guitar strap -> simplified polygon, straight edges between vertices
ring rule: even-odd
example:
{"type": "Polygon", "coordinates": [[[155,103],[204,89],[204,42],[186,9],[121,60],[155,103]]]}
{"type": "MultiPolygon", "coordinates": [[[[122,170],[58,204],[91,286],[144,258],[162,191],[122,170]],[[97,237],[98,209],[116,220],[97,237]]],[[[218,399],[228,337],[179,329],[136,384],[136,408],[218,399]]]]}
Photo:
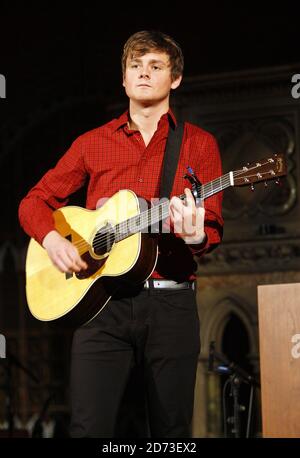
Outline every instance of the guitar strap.
{"type": "Polygon", "coordinates": [[[184,129],[184,122],[178,122],[174,128],[170,125],[169,130],[163,162],[161,178],[160,189],[160,198],[165,197],[170,198],[171,193],[176,172],[178,164],[179,158],[183,135],[184,129]]]}

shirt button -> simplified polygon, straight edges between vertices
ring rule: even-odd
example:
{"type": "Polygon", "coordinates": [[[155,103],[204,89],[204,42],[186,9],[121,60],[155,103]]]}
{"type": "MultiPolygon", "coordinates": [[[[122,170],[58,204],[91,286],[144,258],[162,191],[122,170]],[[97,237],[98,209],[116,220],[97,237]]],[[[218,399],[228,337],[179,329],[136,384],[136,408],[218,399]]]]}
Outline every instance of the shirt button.
{"type": "Polygon", "coordinates": [[[143,179],[141,178],[138,179],[139,182],[143,182],[143,179]]]}

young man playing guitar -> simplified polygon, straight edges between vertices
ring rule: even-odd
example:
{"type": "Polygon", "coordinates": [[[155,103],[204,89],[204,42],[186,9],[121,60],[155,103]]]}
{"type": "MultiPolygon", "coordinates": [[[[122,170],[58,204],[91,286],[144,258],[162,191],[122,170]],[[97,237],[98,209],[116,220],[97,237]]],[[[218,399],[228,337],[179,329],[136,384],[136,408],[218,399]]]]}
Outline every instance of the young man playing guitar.
{"type": "MultiPolygon", "coordinates": [[[[158,257],[151,274],[144,282],[132,282],[116,291],[101,312],[75,330],[73,338],[71,374],[71,402],[72,406],[71,437],[114,437],[119,407],[132,368],[137,364],[143,367],[150,437],[189,437],[193,408],[195,377],[200,346],[198,318],[194,284],[196,265],[193,255],[202,256],[220,243],[222,234],[221,193],[211,196],[202,204],[197,205],[190,189],[185,187],[183,176],[188,165],[192,168],[203,184],[221,176],[221,165],[217,143],[211,134],[194,125],[186,122],[169,207],[169,231],[157,235],[158,257]],[[176,197],[184,191],[185,199],[176,197]]],[[[88,180],[86,208],[95,211],[101,198],[109,198],[122,189],[132,190],[136,195],[149,201],[159,197],[164,156],[169,130],[177,130],[178,123],[169,106],[170,91],[180,86],[183,70],[183,58],[181,49],[171,37],[157,31],[140,31],[131,36],[125,44],[122,59],[123,85],[129,100],[129,110],[117,118],[78,137],[55,167],[47,172],[21,202],[19,210],[20,222],[25,231],[43,247],[62,278],[79,275],[89,269],[88,263],[74,243],[60,233],[55,225],[53,211],[65,206],[69,196],[88,180]]]]}

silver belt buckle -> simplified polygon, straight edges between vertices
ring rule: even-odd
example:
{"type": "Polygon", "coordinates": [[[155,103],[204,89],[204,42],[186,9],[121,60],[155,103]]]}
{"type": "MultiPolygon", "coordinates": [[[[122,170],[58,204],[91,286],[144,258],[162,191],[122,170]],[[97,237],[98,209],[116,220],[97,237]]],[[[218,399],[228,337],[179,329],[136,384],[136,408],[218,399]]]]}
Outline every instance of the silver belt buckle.
{"type": "Polygon", "coordinates": [[[174,289],[178,289],[180,288],[180,284],[177,283],[177,282],[170,280],[153,280],[154,286],[155,287],[159,288],[174,289]]]}
{"type": "MultiPolygon", "coordinates": [[[[194,290],[195,288],[195,281],[191,282],[185,281],[187,282],[178,283],[172,280],[167,280],[161,279],[163,280],[155,279],[150,279],[153,283],[153,288],[172,289],[179,289],[190,288],[194,290]]],[[[146,280],[143,287],[147,289],[151,287],[150,281],[146,280]]]]}

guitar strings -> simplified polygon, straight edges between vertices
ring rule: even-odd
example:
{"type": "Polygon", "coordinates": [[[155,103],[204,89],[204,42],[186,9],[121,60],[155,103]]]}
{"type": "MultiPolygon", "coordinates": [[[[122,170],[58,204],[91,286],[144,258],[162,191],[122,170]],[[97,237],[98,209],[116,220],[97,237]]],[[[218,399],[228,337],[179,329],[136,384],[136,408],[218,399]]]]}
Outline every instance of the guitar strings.
{"type": "MultiPolygon", "coordinates": [[[[128,232],[128,227],[130,227],[130,223],[139,217],[139,224],[140,228],[135,230],[132,235],[141,231],[141,227],[144,228],[148,227],[157,223],[169,215],[169,202],[164,202],[164,203],[155,207],[152,207],[144,212],[134,216],[123,222],[116,225],[117,230],[103,234],[98,236],[97,242],[92,245],[94,249],[100,249],[108,246],[112,239],[128,232]],[[167,212],[164,216],[156,215],[156,213],[162,213],[167,210],[167,212]],[[150,224],[149,221],[149,215],[150,217],[150,224]]],[[[215,194],[224,189],[230,185],[230,178],[228,173],[225,179],[220,177],[202,186],[200,191],[201,197],[207,198],[214,194],[215,194]],[[220,182],[218,187],[214,188],[213,185],[220,182]],[[206,192],[205,188],[212,188],[206,192]]],[[[91,245],[83,239],[73,244],[79,249],[83,249],[86,251],[91,245]]],[[[183,193],[179,198],[183,199],[186,197],[183,193]]]]}
{"type": "MultiPolygon", "coordinates": [[[[125,238],[129,236],[128,232],[128,228],[135,220],[139,220],[138,228],[135,229],[131,235],[142,231],[141,229],[151,226],[166,218],[169,214],[169,202],[163,202],[165,203],[153,207],[120,223],[115,226],[116,230],[100,235],[95,234],[96,242],[92,246],[95,251],[106,247],[108,249],[111,242],[122,234],[127,234],[125,238]],[[167,213],[163,217],[162,213],[167,210],[167,213]],[[162,214],[156,215],[157,212],[162,214]]],[[[201,186],[200,195],[200,199],[205,199],[223,190],[231,185],[230,172],[212,181],[201,186]],[[219,185],[216,187],[213,185],[219,185]]],[[[87,251],[91,245],[83,239],[73,244],[81,251],[80,255],[87,251]]],[[[245,173],[244,169],[231,172],[235,178],[245,173]]],[[[183,199],[187,196],[183,194],[178,197],[183,199]]],[[[257,175],[247,175],[249,178],[257,175]]],[[[263,172],[262,175],[265,173],[271,173],[269,172],[263,172]]],[[[247,172],[252,171],[249,168],[247,172]]],[[[258,166],[252,168],[254,169],[258,166]]]]}
{"type": "MultiPolygon", "coordinates": [[[[97,239],[96,243],[93,243],[93,249],[100,249],[108,246],[112,239],[117,238],[122,234],[128,234],[128,228],[133,226],[134,221],[138,219],[139,220],[138,227],[133,231],[132,235],[136,233],[141,231],[141,229],[151,226],[157,223],[165,218],[169,215],[169,202],[165,202],[159,206],[152,208],[144,212],[134,216],[123,222],[120,223],[115,226],[116,230],[111,232],[108,232],[104,234],[99,236],[95,235],[97,239]],[[162,216],[155,214],[158,213],[163,213],[162,216]],[[163,215],[164,211],[166,215],[163,215]]],[[[80,249],[84,247],[85,248],[91,246],[84,240],[82,240],[74,243],[75,246],[80,249]]],[[[221,186],[222,187],[215,188],[213,193],[211,190],[211,194],[215,194],[225,188],[221,186]]],[[[180,198],[184,198],[185,194],[178,197],[180,198]]],[[[207,194],[206,198],[210,196],[207,194]]]]}
{"type": "MultiPolygon", "coordinates": [[[[149,216],[154,213],[161,209],[161,211],[166,210],[166,206],[169,208],[169,202],[165,202],[159,206],[150,209],[127,220],[116,225],[117,230],[115,231],[98,236],[97,242],[92,245],[94,249],[109,248],[109,244],[114,238],[122,233],[128,234],[128,226],[130,222],[138,218],[140,219],[139,227],[145,224],[145,228],[149,226],[149,216]],[[122,228],[122,232],[119,230],[122,228]]],[[[205,199],[227,187],[230,186],[230,173],[227,174],[212,181],[212,182],[202,185],[200,193],[202,198],[205,195],[205,199]],[[210,188],[210,191],[207,189],[207,196],[204,188],[210,188]],[[214,184],[218,184],[218,188],[214,188],[214,184]]],[[[73,243],[79,249],[89,250],[90,244],[84,240],[73,243]]],[[[157,220],[151,221],[151,225],[155,224],[169,215],[169,210],[168,210],[167,214],[157,220]]],[[[244,173],[246,171],[243,170],[239,171],[234,171],[232,175],[237,176],[244,173]]],[[[141,227],[140,229],[134,231],[133,234],[141,231],[141,227]]],[[[178,197],[180,198],[184,198],[185,194],[178,197]]]]}
{"type": "MultiPolygon", "coordinates": [[[[149,221],[149,216],[154,213],[158,210],[162,212],[169,203],[165,201],[165,203],[157,207],[153,207],[145,212],[135,216],[129,219],[125,222],[122,222],[115,226],[120,229],[124,229],[123,233],[125,233],[128,238],[128,226],[129,222],[139,218],[139,226],[142,226],[145,224],[144,228],[150,226],[149,221]],[[143,217],[146,213],[146,218],[143,217]]],[[[202,198],[205,193],[205,188],[211,188],[211,192],[207,191],[205,198],[207,198],[216,193],[224,189],[230,185],[230,173],[216,179],[211,182],[206,184],[201,187],[202,198]],[[214,189],[213,185],[218,182],[222,185],[214,189]]],[[[117,235],[117,237],[121,234],[121,230],[117,230],[112,232],[104,234],[98,238],[97,242],[93,244],[93,249],[105,248],[109,249],[109,245],[117,235]]],[[[76,242],[75,246],[82,248],[84,247],[87,248],[90,246],[86,241],[82,240],[83,241],[76,242]]],[[[169,211],[165,216],[160,216],[158,220],[151,221],[151,225],[155,224],[169,215],[169,211]]],[[[234,171],[233,173],[234,177],[237,177],[245,172],[245,169],[240,171],[234,171]]],[[[141,227],[133,231],[132,235],[136,233],[141,231],[141,227]]],[[[184,199],[185,195],[184,194],[179,197],[184,199]]]]}

